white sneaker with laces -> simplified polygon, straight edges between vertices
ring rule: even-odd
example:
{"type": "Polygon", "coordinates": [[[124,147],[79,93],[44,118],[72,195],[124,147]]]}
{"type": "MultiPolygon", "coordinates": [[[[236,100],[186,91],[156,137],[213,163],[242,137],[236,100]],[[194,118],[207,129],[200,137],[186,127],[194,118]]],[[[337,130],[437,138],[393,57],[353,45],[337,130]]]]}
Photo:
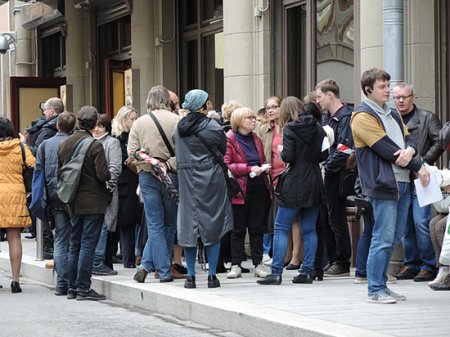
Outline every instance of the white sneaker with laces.
{"type": "Polygon", "coordinates": [[[261,264],[255,267],[255,271],[254,273],[255,277],[266,278],[269,274],[269,273],[266,269],[263,263],[261,263],[261,264]]]}
{"type": "Polygon", "coordinates": [[[397,300],[385,291],[383,290],[379,291],[378,292],[368,296],[367,302],[369,303],[384,304],[393,304],[397,303],[397,300]]]}
{"type": "Polygon", "coordinates": [[[393,291],[388,288],[385,289],[385,290],[388,295],[389,295],[398,301],[405,301],[407,299],[406,296],[399,294],[393,291]]]}
{"type": "Polygon", "coordinates": [[[242,271],[240,266],[238,265],[233,265],[231,268],[230,272],[227,274],[227,278],[230,279],[232,279],[242,277],[242,271]]]}
{"type": "Polygon", "coordinates": [[[264,254],[262,260],[262,264],[266,265],[267,263],[267,262],[271,261],[271,259],[269,255],[268,254],[264,254]]]}

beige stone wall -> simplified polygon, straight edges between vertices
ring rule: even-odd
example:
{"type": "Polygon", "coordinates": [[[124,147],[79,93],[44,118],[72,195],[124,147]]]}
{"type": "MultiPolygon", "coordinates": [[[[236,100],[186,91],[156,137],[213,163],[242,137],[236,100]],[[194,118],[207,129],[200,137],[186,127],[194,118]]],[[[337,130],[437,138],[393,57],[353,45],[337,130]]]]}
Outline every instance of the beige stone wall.
{"type": "Polygon", "coordinates": [[[435,84],[436,66],[435,62],[436,58],[435,37],[436,32],[434,23],[435,21],[434,0],[411,0],[405,2],[405,38],[404,42],[405,62],[405,80],[412,83],[417,96],[416,102],[420,107],[434,112],[436,108],[436,88],[435,84]]]}
{"type": "Polygon", "coordinates": [[[228,0],[223,3],[224,9],[224,100],[225,102],[231,99],[237,100],[242,104],[255,110],[259,109],[270,92],[270,51],[269,12],[264,13],[261,17],[254,17],[254,7],[263,5],[261,1],[254,0],[252,1],[228,0]]]}
{"type": "MultiPolygon", "coordinates": [[[[383,26],[382,5],[383,1],[364,0],[360,0],[360,25],[359,32],[360,30],[361,48],[360,53],[361,73],[373,67],[383,67],[383,26]]],[[[360,90],[362,100],[364,96],[360,90]]]]}

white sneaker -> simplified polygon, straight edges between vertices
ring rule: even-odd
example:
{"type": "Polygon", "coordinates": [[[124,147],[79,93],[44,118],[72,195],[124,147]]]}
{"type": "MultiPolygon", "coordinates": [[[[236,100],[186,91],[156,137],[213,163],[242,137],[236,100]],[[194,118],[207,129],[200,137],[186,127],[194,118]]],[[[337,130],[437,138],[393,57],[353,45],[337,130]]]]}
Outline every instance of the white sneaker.
{"type": "Polygon", "coordinates": [[[385,291],[383,290],[382,290],[372,295],[369,295],[367,301],[368,303],[387,304],[393,304],[397,303],[397,300],[385,291]]]}
{"type": "Polygon", "coordinates": [[[231,268],[230,272],[227,274],[227,278],[230,279],[232,279],[242,277],[242,272],[241,267],[237,265],[233,265],[231,268]]]}
{"type": "Polygon", "coordinates": [[[388,288],[386,288],[385,291],[386,293],[398,301],[405,301],[407,299],[406,296],[399,294],[393,291],[388,288]]]}
{"type": "Polygon", "coordinates": [[[263,254],[262,263],[265,264],[265,262],[269,261],[271,259],[269,255],[267,254],[263,254]]]}
{"type": "Polygon", "coordinates": [[[269,274],[269,272],[268,272],[262,262],[261,264],[256,267],[254,273],[255,277],[266,278],[269,274]]]}
{"type": "Polygon", "coordinates": [[[387,284],[396,284],[397,282],[397,278],[395,276],[388,274],[387,284]]]}
{"type": "Polygon", "coordinates": [[[431,285],[441,283],[449,273],[449,267],[447,266],[441,266],[436,277],[433,281],[428,282],[428,285],[431,285]]]}
{"type": "Polygon", "coordinates": [[[355,277],[354,282],[356,284],[367,284],[368,282],[367,278],[365,277],[355,277]]]}

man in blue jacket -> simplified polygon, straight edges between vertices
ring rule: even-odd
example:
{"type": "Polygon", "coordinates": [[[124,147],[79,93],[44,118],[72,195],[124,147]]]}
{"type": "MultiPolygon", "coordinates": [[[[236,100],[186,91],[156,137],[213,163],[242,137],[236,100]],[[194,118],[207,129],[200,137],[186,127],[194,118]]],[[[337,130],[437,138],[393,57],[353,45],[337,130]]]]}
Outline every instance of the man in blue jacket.
{"type": "Polygon", "coordinates": [[[55,291],[55,295],[59,296],[63,296],[67,295],[68,289],[68,261],[67,261],[69,246],[71,225],[70,222],[70,215],[67,206],[58,198],[57,191],[57,174],[58,162],[57,149],[59,144],[70,136],[75,127],[76,121],[75,115],[67,111],[60,114],[57,119],[57,124],[58,131],[55,136],[42,142],[37,151],[36,169],[42,167],[45,173],[46,191],[47,198],[51,213],[53,216],[55,230],[54,241],[54,258],[55,268],[57,275],[55,291]]]}
{"type": "Polygon", "coordinates": [[[369,196],[373,209],[374,221],[371,244],[367,264],[368,292],[368,303],[375,303],[390,304],[406,300],[405,296],[396,293],[387,287],[387,270],[395,245],[399,243],[404,234],[411,199],[410,172],[417,172],[423,186],[428,185],[430,177],[429,172],[419,159],[414,158],[417,147],[398,113],[387,105],[390,94],[390,75],[382,69],[374,68],[364,72],[361,79],[361,87],[367,98],[356,108],[352,115],[351,126],[354,139],[357,162],[363,195],[369,196]]]}
{"type": "Polygon", "coordinates": [[[331,145],[328,157],[324,164],[325,174],[326,199],[329,217],[329,224],[333,234],[327,241],[329,243],[334,241],[335,245],[335,251],[328,251],[329,259],[335,262],[325,272],[326,275],[335,276],[349,276],[350,270],[351,244],[346,215],[346,195],[342,195],[339,190],[340,182],[340,174],[346,167],[346,162],[353,146],[353,139],[350,126],[350,121],[352,109],[340,100],[340,88],[334,80],[328,79],[317,84],[316,88],[317,102],[323,110],[329,113],[328,125],[333,129],[335,142],[331,145]]]}

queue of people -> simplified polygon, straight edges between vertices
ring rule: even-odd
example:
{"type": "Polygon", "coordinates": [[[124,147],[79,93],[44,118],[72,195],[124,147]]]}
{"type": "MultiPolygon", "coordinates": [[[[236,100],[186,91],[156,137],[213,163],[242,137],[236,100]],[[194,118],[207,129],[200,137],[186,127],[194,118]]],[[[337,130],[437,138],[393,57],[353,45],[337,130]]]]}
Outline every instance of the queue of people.
{"type": "Polygon", "coordinates": [[[234,101],[223,104],[224,124],[216,111],[213,115],[208,93],[199,89],[188,91],[180,108],[178,96],[161,85],[150,89],[147,101],[147,113],[140,116],[133,107],[121,107],[113,120],[89,106],[82,107],[77,115],[63,111],[57,98],[47,100],[49,110],[54,111],[55,134],[43,133],[35,150],[37,161],[28,146],[26,137],[16,138],[10,120],[1,117],[0,125],[0,163],[9,169],[0,170],[1,228],[5,228],[10,250],[12,277],[11,290],[16,293],[21,291],[19,280],[21,257],[20,230],[31,226],[22,174],[21,142],[25,150],[27,164],[45,172],[46,196],[54,225],[54,258],[57,275],[55,295],[80,300],[101,300],[107,297],[91,289],[91,275],[116,275],[111,258],[116,245],[113,233],[118,232],[124,268],[137,268],[134,280],[142,284],[151,272],[162,283],[184,278],[184,288],[197,288],[195,261],[202,254],[208,262],[208,288],[221,287],[218,273],[227,272],[226,278],[235,279],[250,271],[241,265],[248,258],[244,246],[247,231],[250,243],[250,256],[259,285],[280,285],[284,268],[299,270],[292,283],[310,284],[327,276],[348,276],[350,272],[351,245],[345,210],[347,199],[345,174],[349,168],[349,157],[355,157],[359,188],[357,197],[366,199],[365,229],[356,254],[358,265],[354,283],[368,283],[368,303],[395,303],[407,298],[388,288],[388,266],[395,246],[402,242],[405,253],[404,265],[396,276],[397,280],[412,279],[417,282],[427,281],[433,290],[450,290],[449,265],[438,265],[447,215],[439,215],[431,221],[431,206],[419,207],[412,179],[417,177],[425,187],[430,181],[430,170],[424,162],[432,166],[444,150],[439,143],[442,124],[433,113],[416,108],[413,86],[403,82],[394,87],[395,109],[387,105],[390,95],[390,75],[382,69],[374,68],[363,72],[360,86],[366,98],[355,109],[341,101],[338,83],[330,79],[321,81],[303,103],[298,97],[269,97],[258,114],[234,101]],[[60,168],[69,161],[79,143],[88,140],[92,141],[86,154],[76,195],[72,202],[65,204],[58,198],[57,189],[60,168]],[[187,268],[181,264],[181,246],[187,268]]]}

